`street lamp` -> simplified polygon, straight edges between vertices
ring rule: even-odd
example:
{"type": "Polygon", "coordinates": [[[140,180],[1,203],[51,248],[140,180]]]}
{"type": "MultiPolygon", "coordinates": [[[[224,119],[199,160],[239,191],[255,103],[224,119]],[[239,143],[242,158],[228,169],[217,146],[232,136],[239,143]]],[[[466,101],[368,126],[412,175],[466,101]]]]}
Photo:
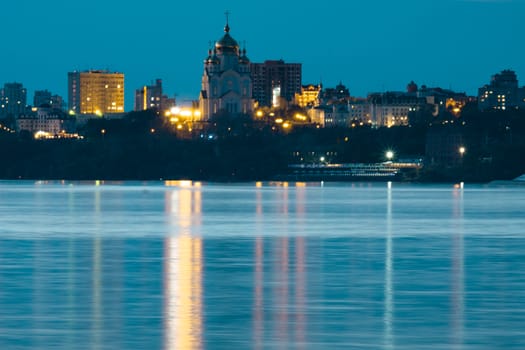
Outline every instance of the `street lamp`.
{"type": "Polygon", "coordinates": [[[388,150],[385,154],[386,157],[388,161],[391,161],[394,157],[394,152],[392,150],[388,150]]]}
{"type": "Polygon", "coordinates": [[[459,148],[459,152],[462,157],[465,153],[466,151],[466,148],[463,146],[462,146],[460,147],[459,148]]]}

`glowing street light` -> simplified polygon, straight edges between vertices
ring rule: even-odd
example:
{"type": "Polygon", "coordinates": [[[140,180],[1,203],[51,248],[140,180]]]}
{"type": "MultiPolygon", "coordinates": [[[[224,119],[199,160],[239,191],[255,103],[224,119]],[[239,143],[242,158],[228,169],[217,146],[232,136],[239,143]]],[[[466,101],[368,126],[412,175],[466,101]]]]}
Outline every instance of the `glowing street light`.
{"type": "Polygon", "coordinates": [[[388,150],[385,155],[386,157],[389,161],[393,159],[394,157],[394,152],[390,150],[388,150]]]}
{"type": "Polygon", "coordinates": [[[462,146],[460,147],[459,148],[459,152],[462,157],[465,153],[466,151],[466,148],[463,146],[462,146]]]}
{"type": "Polygon", "coordinates": [[[191,117],[192,115],[193,114],[191,110],[187,109],[182,109],[180,112],[180,116],[185,117],[191,117]]]}
{"type": "Polygon", "coordinates": [[[297,113],[296,115],[295,113],[295,118],[302,121],[306,121],[307,119],[307,117],[299,113],[297,113]]]}

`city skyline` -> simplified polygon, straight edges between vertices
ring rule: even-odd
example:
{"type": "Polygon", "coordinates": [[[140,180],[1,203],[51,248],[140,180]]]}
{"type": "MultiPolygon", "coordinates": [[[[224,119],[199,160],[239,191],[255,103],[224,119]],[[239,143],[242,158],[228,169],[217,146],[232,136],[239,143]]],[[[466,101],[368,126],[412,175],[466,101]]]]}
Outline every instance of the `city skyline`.
{"type": "Polygon", "coordinates": [[[318,9],[315,4],[293,1],[281,4],[272,0],[265,2],[265,6],[247,8],[237,1],[206,4],[205,10],[194,4],[170,4],[166,1],[157,1],[149,7],[139,6],[135,1],[104,3],[100,0],[73,3],[58,0],[46,4],[30,0],[21,3],[7,3],[0,17],[6,28],[18,28],[5,41],[4,65],[0,66],[0,79],[4,82],[22,82],[30,97],[35,90],[47,89],[66,98],[67,94],[67,72],[76,70],[105,69],[123,72],[126,76],[126,110],[132,110],[134,90],[161,77],[168,95],[176,94],[179,102],[198,99],[203,64],[209,45],[222,37],[225,20],[224,12],[229,9],[232,36],[247,48],[249,58],[253,63],[275,59],[303,63],[303,84],[323,82],[324,86],[334,86],[341,80],[355,97],[376,91],[404,90],[409,81],[414,80],[420,85],[439,86],[476,95],[477,89],[488,82],[493,74],[504,69],[513,69],[520,80],[525,74],[524,49],[519,47],[517,30],[525,5],[524,1],[451,0],[429,1],[423,4],[410,0],[397,5],[379,0],[356,4],[349,3],[318,9]],[[83,11],[89,11],[87,16],[77,16],[83,11]]]}

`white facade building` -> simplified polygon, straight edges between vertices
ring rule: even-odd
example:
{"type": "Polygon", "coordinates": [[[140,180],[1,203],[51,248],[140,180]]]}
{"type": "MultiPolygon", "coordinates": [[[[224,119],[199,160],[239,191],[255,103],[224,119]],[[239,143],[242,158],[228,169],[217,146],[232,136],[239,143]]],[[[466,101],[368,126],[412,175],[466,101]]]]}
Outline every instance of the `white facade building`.
{"type": "Polygon", "coordinates": [[[43,133],[51,135],[57,135],[61,133],[70,132],[74,124],[74,122],[65,118],[61,115],[53,113],[48,109],[43,108],[37,110],[35,114],[20,116],[16,121],[16,128],[18,132],[22,131],[26,131],[32,134],[43,133]]]}
{"type": "Polygon", "coordinates": [[[419,110],[426,102],[426,98],[419,98],[414,95],[397,92],[388,92],[384,93],[377,93],[369,95],[368,100],[370,104],[370,120],[372,125],[376,127],[406,126],[410,124],[409,118],[411,113],[419,110]]]}
{"type": "Polygon", "coordinates": [[[213,50],[209,49],[209,54],[204,63],[204,70],[202,78],[202,87],[199,100],[199,104],[202,120],[208,120],[214,116],[222,114],[226,114],[230,116],[245,115],[252,115],[254,106],[254,101],[252,97],[252,91],[253,87],[250,72],[250,62],[246,55],[245,48],[241,51],[238,44],[230,35],[230,28],[227,22],[224,29],[225,33],[223,37],[217,41],[213,50]]]}

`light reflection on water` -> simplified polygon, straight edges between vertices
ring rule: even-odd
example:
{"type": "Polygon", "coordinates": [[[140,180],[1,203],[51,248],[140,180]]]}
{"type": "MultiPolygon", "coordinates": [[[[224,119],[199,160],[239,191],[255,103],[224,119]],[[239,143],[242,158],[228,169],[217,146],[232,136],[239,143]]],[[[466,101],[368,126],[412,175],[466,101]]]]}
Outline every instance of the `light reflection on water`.
{"type": "Polygon", "coordinates": [[[60,183],[0,182],[0,348],[19,349],[75,349],[152,348],[177,349],[287,348],[456,349],[520,349],[525,347],[525,278],[524,189],[480,186],[460,187],[389,184],[273,184],[213,185],[185,181],[160,183],[60,183]]]}
{"type": "Polygon", "coordinates": [[[184,187],[179,191],[166,192],[166,211],[170,227],[170,231],[164,241],[165,248],[164,255],[164,320],[165,324],[164,331],[164,349],[198,349],[202,347],[202,238],[192,236],[192,229],[198,232],[202,205],[200,191],[194,191],[184,187]]]}

